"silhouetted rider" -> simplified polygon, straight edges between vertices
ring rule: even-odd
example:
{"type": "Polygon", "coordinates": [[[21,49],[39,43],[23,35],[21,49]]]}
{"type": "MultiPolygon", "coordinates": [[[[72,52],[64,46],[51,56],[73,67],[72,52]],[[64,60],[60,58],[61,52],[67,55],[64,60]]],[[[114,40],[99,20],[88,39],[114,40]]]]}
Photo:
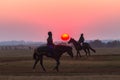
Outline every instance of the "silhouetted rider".
{"type": "Polygon", "coordinates": [[[81,46],[83,44],[85,40],[83,34],[84,33],[82,33],[78,41],[78,42],[81,46]]]}
{"type": "Polygon", "coordinates": [[[49,48],[50,53],[49,54],[51,57],[54,53],[54,45],[52,37],[52,32],[50,31],[48,32],[47,45],[49,48]]]}

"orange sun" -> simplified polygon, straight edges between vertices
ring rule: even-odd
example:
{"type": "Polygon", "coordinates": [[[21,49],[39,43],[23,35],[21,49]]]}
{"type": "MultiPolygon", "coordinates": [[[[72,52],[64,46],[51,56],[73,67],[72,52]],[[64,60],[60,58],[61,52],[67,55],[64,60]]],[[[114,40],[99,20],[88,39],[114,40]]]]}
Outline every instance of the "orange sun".
{"type": "Polygon", "coordinates": [[[61,35],[61,39],[65,41],[69,39],[69,35],[65,33],[61,35]]]}

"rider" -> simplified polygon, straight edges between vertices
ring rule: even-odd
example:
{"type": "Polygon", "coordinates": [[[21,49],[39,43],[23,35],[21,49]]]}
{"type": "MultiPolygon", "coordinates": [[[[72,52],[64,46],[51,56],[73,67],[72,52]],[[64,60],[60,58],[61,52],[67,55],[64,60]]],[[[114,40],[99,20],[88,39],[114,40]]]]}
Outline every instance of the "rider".
{"type": "Polygon", "coordinates": [[[82,33],[78,41],[79,44],[82,45],[83,45],[83,44],[85,40],[83,34],[84,33],[82,33]]]}
{"type": "Polygon", "coordinates": [[[54,45],[52,37],[52,32],[50,31],[48,32],[47,45],[49,48],[50,53],[49,54],[51,57],[54,53],[54,45]]]}

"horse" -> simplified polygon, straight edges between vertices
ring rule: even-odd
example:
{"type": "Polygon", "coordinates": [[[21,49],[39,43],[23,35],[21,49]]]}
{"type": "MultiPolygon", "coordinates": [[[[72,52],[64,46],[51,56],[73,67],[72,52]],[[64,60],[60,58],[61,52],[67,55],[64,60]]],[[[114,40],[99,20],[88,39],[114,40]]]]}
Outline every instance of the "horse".
{"type": "Polygon", "coordinates": [[[72,46],[71,48],[71,46],[59,45],[55,45],[54,50],[55,53],[51,55],[53,56],[49,56],[48,52],[49,54],[50,52],[49,47],[47,46],[41,46],[37,47],[34,51],[33,57],[35,61],[34,66],[33,64],[33,69],[35,69],[36,65],[38,62],[39,60],[43,70],[44,71],[46,72],[46,70],[43,65],[43,56],[49,57],[52,58],[57,62],[55,67],[52,69],[55,70],[55,68],[58,73],[59,71],[60,59],[63,54],[64,52],[65,54],[65,52],[73,58],[72,46]]]}
{"type": "Polygon", "coordinates": [[[95,53],[96,52],[88,43],[84,43],[83,42],[82,47],[75,39],[71,38],[70,39],[68,42],[68,44],[71,43],[73,44],[77,52],[76,58],[77,57],[79,57],[77,56],[81,57],[81,55],[79,51],[81,50],[85,50],[84,51],[86,54],[87,57],[89,55],[90,57],[90,50],[94,52],[95,53]]]}

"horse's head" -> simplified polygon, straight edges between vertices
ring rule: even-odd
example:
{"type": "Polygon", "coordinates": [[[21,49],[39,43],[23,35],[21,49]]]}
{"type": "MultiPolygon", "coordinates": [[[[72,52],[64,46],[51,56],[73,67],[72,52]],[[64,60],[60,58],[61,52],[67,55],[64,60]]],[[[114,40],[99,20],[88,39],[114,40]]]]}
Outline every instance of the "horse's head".
{"type": "Polygon", "coordinates": [[[73,43],[75,40],[72,38],[70,38],[70,41],[69,39],[68,44],[73,43]]]}
{"type": "Polygon", "coordinates": [[[68,53],[73,59],[73,54],[72,47],[68,46],[67,54],[68,53]]]}

